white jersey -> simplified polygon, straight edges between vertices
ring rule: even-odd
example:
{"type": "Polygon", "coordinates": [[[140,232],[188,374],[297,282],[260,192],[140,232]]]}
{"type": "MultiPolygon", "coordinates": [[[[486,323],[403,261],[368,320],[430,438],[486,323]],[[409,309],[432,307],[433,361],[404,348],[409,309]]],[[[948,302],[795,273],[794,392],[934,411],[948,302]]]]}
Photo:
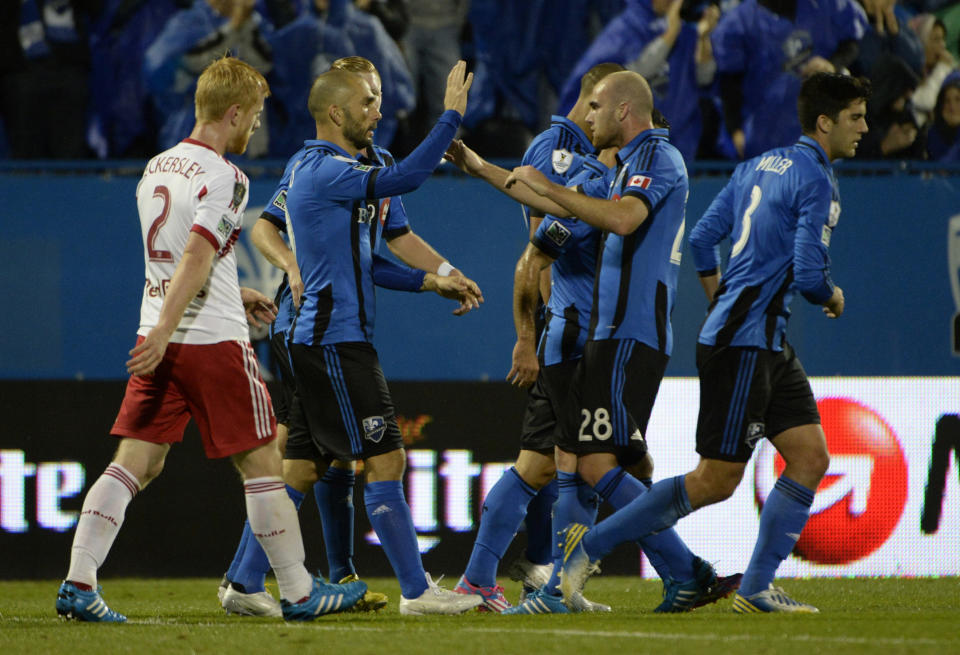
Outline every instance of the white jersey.
{"type": "Polygon", "coordinates": [[[248,199],[249,185],[245,174],[211,148],[197,141],[186,139],[172,148],[154,157],[148,162],[137,188],[137,202],[143,236],[146,279],[142,301],[139,334],[144,336],[157,324],[162,303],[169,283],[182,256],[190,233],[195,232],[209,241],[217,251],[209,277],[198,295],[189,303],[177,328],[170,339],[171,343],[208,344],[231,340],[249,341],[249,332],[240,294],[236,257],[233,246],[242,228],[241,222],[248,199]]]}

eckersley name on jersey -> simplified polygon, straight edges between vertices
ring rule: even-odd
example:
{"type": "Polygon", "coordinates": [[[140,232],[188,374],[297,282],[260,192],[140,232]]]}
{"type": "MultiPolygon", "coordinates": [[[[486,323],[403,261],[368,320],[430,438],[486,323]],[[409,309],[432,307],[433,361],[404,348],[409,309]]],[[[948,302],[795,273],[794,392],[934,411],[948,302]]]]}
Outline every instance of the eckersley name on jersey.
{"type": "Polygon", "coordinates": [[[137,189],[137,200],[143,238],[146,279],[141,309],[140,335],[146,335],[157,323],[166,289],[182,256],[191,232],[196,233],[211,244],[217,252],[206,284],[188,306],[171,342],[195,344],[214,343],[232,339],[247,340],[249,335],[239,289],[234,245],[242,228],[242,216],[248,200],[248,180],[240,170],[205,144],[188,139],[149,161],[137,189]]]}

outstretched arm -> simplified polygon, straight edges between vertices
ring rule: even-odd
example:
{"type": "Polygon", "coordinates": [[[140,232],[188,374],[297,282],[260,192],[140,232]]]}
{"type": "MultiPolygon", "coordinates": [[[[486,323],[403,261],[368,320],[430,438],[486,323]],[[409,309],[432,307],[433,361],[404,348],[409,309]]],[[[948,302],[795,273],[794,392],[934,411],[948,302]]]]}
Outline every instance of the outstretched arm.
{"type": "MultiPolygon", "coordinates": [[[[387,241],[388,246],[393,254],[406,264],[414,268],[440,275],[455,275],[464,276],[460,270],[450,265],[448,261],[412,230],[387,241]]],[[[454,315],[460,316],[466,314],[474,307],[469,304],[463,304],[453,311],[454,315]]]]}
{"type": "Polygon", "coordinates": [[[468,174],[483,180],[516,201],[529,206],[543,215],[550,214],[561,217],[571,216],[563,207],[544,198],[523,185],[515,186],[508,188],[506,182],[511,172],[505,169],[488,162],[467,146],[460,140],[454,140],[448,148],[445,155],[446,159],[468,174]]]}
{"type": "Polygon", "coordinates": [[[556,184],[547,179],[542,172],[531,166],[522,166],[513,170],[505,180],[505,185],[509,188],[516,186],[518,182],[530,188],[534,193],[563,208],[563,213],[548,212],[560,216],[574,216],[596,228],[620,235],[630,234],[638,228],[650,213],[647,206],[642,200],[633,196],[625,196],[617,200],[587,196],[576,189],[556,184]]]}

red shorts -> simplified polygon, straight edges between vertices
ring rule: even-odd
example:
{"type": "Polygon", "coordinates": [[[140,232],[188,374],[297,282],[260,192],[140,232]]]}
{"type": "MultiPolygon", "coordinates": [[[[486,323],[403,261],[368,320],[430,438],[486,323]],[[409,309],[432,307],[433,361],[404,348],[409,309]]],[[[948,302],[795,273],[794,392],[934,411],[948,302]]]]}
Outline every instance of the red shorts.
{"type": "MultiPolygon", "coordinates": [[[[276,422],[268,390],[261,377],[255,354],[249,342],[225,341],[206,345],[169,344],[162,361],[152,376],[133,376],[129,379],[122,405],[111,432],[113,436],[128,437],[159,444],[177,443],[181,441],[188,420],[192,416],[199,428],[207,458],[219,458],[250,450],[271,441],[275,435],[276,422]]],[[[137,337],[138,345],[144,337],[137,337]]]]}

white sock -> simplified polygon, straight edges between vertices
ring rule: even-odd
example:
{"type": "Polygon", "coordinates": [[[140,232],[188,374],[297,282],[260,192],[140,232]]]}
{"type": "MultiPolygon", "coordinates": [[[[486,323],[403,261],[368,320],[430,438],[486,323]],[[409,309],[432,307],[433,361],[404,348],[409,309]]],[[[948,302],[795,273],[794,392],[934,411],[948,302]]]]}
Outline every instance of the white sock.
{"type": "Polygon", "coordinates": [[[72,544],[70,564],[66,580],[87,584],[96,589],[97,583],[97,570],[105,559],[122,525],[126,507],[140,489],[140,484],[131,473],[118,464],[111,463],[90,489],[85,497],[72,544]]]}
{"type": "Polygon", "coordinates": [[[281,597],[294,603],[311,594],[313,579],[304,566],[305,555],[297,512],[285,489],[284,481],[279,477],[263,477],[245,480],[244,484],[246,507],[251,530],[265,552],[276,577],[281,597]]]}

